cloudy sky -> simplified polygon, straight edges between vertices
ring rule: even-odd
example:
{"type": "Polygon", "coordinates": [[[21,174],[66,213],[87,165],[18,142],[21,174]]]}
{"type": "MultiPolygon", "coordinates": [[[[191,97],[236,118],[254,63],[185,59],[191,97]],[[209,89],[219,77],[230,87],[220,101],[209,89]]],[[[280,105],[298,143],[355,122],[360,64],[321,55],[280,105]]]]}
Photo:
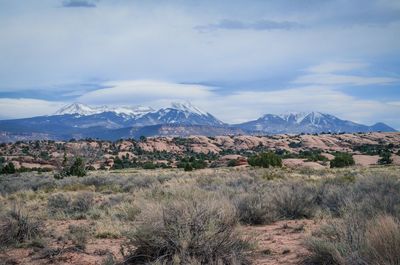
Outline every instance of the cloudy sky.
{"type": "Polygon", "coordinates": [[[226,122],[234,123],[256,118],[262,114],[314,110],[333,114],[339,117],[367,124],[382,121],[400,130],[400,0],[308,0],[212,1],[178,0],[174,1],[110,0],[0,0],[0,119],[27,117],[53,113],[61,106],[73,101],[94,105],[139,105],[162,106],[176,100],[188,100],[226,122]]]}

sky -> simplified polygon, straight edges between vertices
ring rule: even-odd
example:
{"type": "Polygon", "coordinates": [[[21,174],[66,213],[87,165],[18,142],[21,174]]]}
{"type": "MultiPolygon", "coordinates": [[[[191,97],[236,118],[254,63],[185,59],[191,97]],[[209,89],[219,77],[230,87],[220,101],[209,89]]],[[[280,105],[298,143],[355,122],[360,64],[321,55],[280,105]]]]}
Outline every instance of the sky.
{"type": "Polygon", "coordinates": [[[400,130],[400,0],[231,0],[227,1],[195,0],[148,1],[136,0],[0,0],[0,120],[51,114],[64,105],[74,102],[96,105],[142,105],[156,107],[166,106],[169,102],[187,100],[227,123],[238,123],[254,119],[266,113],[283,113],[293,111],[318,111],[332,114],[341,118],[370,125],[379,121],[400,130]]]}

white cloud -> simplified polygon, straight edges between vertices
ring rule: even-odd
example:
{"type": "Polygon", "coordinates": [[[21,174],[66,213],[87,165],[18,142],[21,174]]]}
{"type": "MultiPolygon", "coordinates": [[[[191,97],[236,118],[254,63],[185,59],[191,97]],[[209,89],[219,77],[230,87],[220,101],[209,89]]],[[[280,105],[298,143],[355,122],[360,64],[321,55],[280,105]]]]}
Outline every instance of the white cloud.
{"type": "Polygon", "coordinates": [[[346,72],[367,68],[368,64],[361,62],[326,62],[321,64],[310,67],[306,69],[307,74],[302,75],[296,78],[292,83],[296,84],[305,85],[324,85],[333,86],[340,85],[355,86],[378,85],[384,85],[400,81],[400,79],[396,78],[388,77],[383,77],[365,76],[346,74],[346,72]],[[337,74],[338,72],[342,72],[342,74],[337,74]]]}
{"type": "Polygon", "coordinates": [[[66,103],[50,101],[25,98],[16,99],[12,98],[0,98],[0,118],[4,119],[13,118],[22,118],[38,116],[52,114],[62,106],[66,103]]]}
{"type": "Polygon", "coordinates": [[[368,64],[360,62],[326,62],[321,64],[307,68],[306,71],[314,73],[332,73],[337,72],[348,71],[367,67],[369,65],[368,64]]]}
{"type": "Polygon", "coordinates": [[[336,89],[332,86],[322,85],[305,86],[273,91],[251,91],[241,90],[222,95],[215,88],[205,86],[146,80],[109,82],[103,85],[111,87],[90,92],[80,97],[79,101],[91,104],[103,104],[120,105],[139,104],[148,105],[156,108],[165,105],[174,100],[188,100],[222,120],[229,123],[238,123],[257,118],[266,113],[280,113],[288,111],[320,111],[336,115],[342,118],[362,123],[371,124],[378,121],[386,122],[391,125],[399,127],[397,116],[400,111],[400,106],[375,100],[366,100],[356,98],[336,89]]]}
{"type": "MultiPolygon", "coordinates": [[[[178,84],[148,81],[124,81],[122,82],[111,82],[115,87],[90,92],[79,98],[85,103],[94,104],[124,105],[141,104],[157,107],[164,106],[172,100],[178,100],[185,99],[189,100],[195,105],[211,113],[224,122],[237,123],[255,119],[266,113],[281,113],[289,111],[319,111],[329,113],[342,118],[365,124],[371,124],[380,121],[396,128],[400,128],[398,117],[400,102],[382,102],[375,100],[368,100],[358,99],[343,92],[328,86],[306,86],[274,91],[246,91],[236,92],[226,95],[222,95],[212,88],[203,86],[178,84]],[[85,99],[90,101],[83,101],[85,99]]],[[[1,113],[4,117],[13,118],[30,117],[40,115],[52,114],[65,103],[30,99],[0,99],[0,107],[1,113]]]]}
{"type": "MultiPolygon", "coordinates": [[[[347,9],[345,1],[327,1],[336,3],[342,8],[335,8],[325,3],[310,5],[306,8],[291,4],[285,7],[291,6],[291,14],[277,10],[275,1],[262,1],[256,4],[248,5],[244,1],[213,3],[206,2],[193,5],[182,1],[162,4],[150,1],[106,1],[100,1],[97,8],[88,8],[76,9],[55,7],[54,0],[41,0],[22,4],[17,1],[0,1],[0,35],[3,39],[0,43],[0,90],[21,89],[28,87],[41,87],[64,83],[81,82],[95,78],[106,80],[139,79],[143,78],[169,80],[180,82],[255,80],[274,76],[276,72],[285,73],[295,65],[307,65],[311,62],[327,60],[327,58],[360,58],[364,60],[386,56],[394,56],[400,52],[399,23],[376,27],[365,25],[346,27],[321,23],[327,18],[327,13],[313,12],[312,8],[320,7],[332,16],[339,12],[338,21],[342,19],[340,13],[347,9]],[[297,21],[312,24],[302,30],[280,31],[219,31],[208,34],[200,34],[193,28],[197,25],[209,24],[222,19],[263,20],[267,17],[277,21],[297,21]]],[[[350,7],[348,17],[357,11],[350,7]]]]}
{"type": "Polygon", "coordinates": [[[199,106],[211,112],[224,121],[234,123],[238,123],[257,118],[266,113],[282,113],[288,111],[320,111],[336,115],[340,118],[367,124],[371,124],[379,121],[386,122],[390,125],[400,127],[398,119],[398,113],[400,113],[400,106],[390,104],[374,100],[364,100],[356,98],[330,87],[324,86],[310,86],[274,91],[259,92],[255,91],[239,92],[223,97],[218,97],[204,101],[195,101],[199,106]]]}
{"type": "Polygon", "coordinates": [[[148,80],[129,80],[127,81],[121,81],[109,82],[102,84],[108,88],[101,89],[90,92],[83,95],[78,98],[78,101],[90,104],[143,104],[147,102],[155,102],[177,100],[192,100],[196,99],[209,98],[213,96],[213,88],[204,86],[188,84],[178,84],[174,83],[148,80]]]}
{"type": "Polygon", "coordinates": [[[322,85],[346,85],[355,86],[376,85],[383,85],[392,83],[400,81],[400,79],[387,77],[369,77],[350,75],[326,74],[312,74],[308,75],[304,75],[297,78],[292,82],[295,84],[299,84],[322,85]]]}

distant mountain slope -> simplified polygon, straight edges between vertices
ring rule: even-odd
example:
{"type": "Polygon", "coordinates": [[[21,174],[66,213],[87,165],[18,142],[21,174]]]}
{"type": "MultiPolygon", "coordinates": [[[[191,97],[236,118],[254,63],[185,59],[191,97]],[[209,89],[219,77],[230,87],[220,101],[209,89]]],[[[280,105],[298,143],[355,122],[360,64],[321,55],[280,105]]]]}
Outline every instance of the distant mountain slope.
{"type": "Polygon", "coordinates": [[[140,106],[136,107],[92,107],[84,104],[76,103],[63,107],[53,115],[11,120],[0,120],[0,141],[10,141],[36,139],[58,139],[67,140],[71,138],[97,138],[113,140],[123,138],[145,136],[174,136],[205,135],[210,136],[232,134],[268,134],[291,133],[313,133],[330,132],[334,133],[347,132],[367,132],[376,131],[391,132],[396,130],[383,123],[377,123],[371,126],[364,125],[340,119],[332,115],[318,112],[300,113],[290,113],[281,115],[267,114],[256,120],[234,125],[224,123],[209,113],[201,110],[187,102],[184,103],[173,103],[168,107],[155,110],[149,107],[140,106]]]}
{"type": "Polygon", "coordinates": [[[245,130],[263,133],[273,134],[286,133],[313,133],[330,132],[334,133],[347,132],[368,132],[375,131],[392,132],[396,130],[387,125],[382,123],[378,123],[372,126],[370,126],[359,124],[349,121],[340,119],[332,115],[319,112],[310,112],[308,113],[291,113],[279,115],[267,114],[256,120],[234,125],[234,126],[245,130]]]}

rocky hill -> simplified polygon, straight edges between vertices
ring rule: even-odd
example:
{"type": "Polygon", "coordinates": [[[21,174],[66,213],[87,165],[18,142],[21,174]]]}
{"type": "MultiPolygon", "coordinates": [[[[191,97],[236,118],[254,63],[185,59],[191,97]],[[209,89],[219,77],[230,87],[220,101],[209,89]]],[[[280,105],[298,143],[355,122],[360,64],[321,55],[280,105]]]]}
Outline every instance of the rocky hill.
{"type": "Polygon", "coordinates": [[[147,163],[160,167],[177,167],[182,160],[190,158],[204,162],[207,167],[226,166],[230,160],[235,160],[241,165],[246,165],[248,156],[261,152],[273,152],[284,158],[284,164],[289,167],[309,166],[314,168],[327,167],[337,151],[351,153],[356,161],[356,164],[364,166],[377,163],[382,152],[390,152],[394,163],[400,163],[400,133],[359,133],[355,134],[289,135],[257,136],[245,135],[208,137],[204,136],[176,137],[154,137],[114,141],[84,140],[66,142],[62,141],[22,141],[0,145],[0,157],[4,163],[11,162],[15,164],[16,168],[56,170],[62,166],[64,160],[72,161],[75,157],[83,157],[89,169],[104,169],[134,167],[142,167],[147,163]]]}

